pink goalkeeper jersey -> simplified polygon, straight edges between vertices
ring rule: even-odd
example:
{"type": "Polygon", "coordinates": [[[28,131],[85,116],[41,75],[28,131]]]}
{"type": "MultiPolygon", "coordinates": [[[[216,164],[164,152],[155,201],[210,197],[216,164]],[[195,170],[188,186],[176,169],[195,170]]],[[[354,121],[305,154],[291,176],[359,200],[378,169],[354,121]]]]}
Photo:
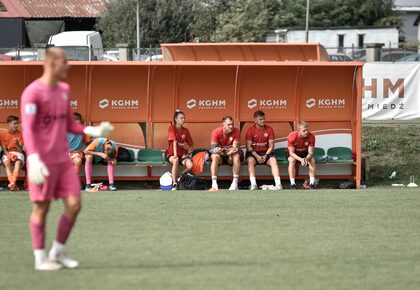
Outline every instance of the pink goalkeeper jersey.
{"type": "Polygon", "coordinates": [[[23,137],[27,155],[38,153],[41,160],[47,164],[55,164],[68,161],[68,153],[67,132],[78,134],[83,134],[84,126],[78,123],[73,120],[71,104],[70,105],[71,95],[69,85],[63,82],[58,82],[56,86],[52,87],[43,83],[38,79],[31,83],[23,92],[21,102],[21,113],[22,119],[23,137]]]}

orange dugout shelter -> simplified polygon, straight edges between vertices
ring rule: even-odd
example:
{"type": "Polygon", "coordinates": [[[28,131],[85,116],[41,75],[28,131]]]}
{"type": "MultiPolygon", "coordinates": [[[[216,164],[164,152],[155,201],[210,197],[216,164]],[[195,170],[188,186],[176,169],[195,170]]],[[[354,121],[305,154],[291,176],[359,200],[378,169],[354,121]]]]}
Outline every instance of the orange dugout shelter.
{"type": "Polygon", "coordinates": [[[170,44],[162,44],[163,61],[328,61],[328,55],[324,47],[318,43],[172,43],[170,44]]]}
{"type": "MultiPolygon", "coordinates": [[[[354,163],[334,166],[322,165],[318,166],[318,176],[325,178],[354,179],[359,188],[361,175],[361,109],[362,63],[314,62],[290,61],[286,62],[266,61],[197,62],[191,61],[157,63],[143,62],[72,62],[68,80],[72,88],[73,99],[72,104],[74,110],[82,114],[85,121],[95,123],[105,120],[113,122],[117,127],[110,137],[125,147],[167,149],[167,131],[176,108],[186,113],[186,127],[190,129],[196,147],[209,147],[211,130],[220,125],[222,116],[231,114],[244,139],[247,128],[253,123],[253,111],[264,110],[267,121],[275,130],[277,148],[287,147],[286,136],[295,129],[297,121],[302,120],[309,122],[311,131],[316,135],[318,146],[326,150],[339,146],[351,148],[355,159],[354,163]]],[[[0,119],[1,123],[10,114],[19,115],[20,97],[25,86],[42,74],[42,62],[1,62],[0,67],[0,119]]],[[[137,168],[127,175],[122,168],[115,175],[121,179],[157,179],[165,169],[154,167],[149,169],[137,168]]],[[[259,175],[269,177],[270,172],[262,167],[259,175]]],[[[287,176],[287,166],[281,166],[281,175],[287,176]]],[[[243,168],[240,175],[247,176],[247,170],[243,168]]],[[[224,174],[229,177],[230,171],[226,170],[224,174]]]]}

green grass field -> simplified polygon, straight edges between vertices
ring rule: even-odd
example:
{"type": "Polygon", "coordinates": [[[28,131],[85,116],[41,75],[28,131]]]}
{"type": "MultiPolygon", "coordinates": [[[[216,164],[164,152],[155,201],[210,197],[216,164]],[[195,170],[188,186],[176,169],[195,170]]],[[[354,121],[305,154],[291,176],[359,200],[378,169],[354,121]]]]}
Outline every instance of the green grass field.
{"type": "MultiPolygon", "coordinates": [[[[35,272],[27,223],[30,212],[30,204],[26,193],[0,192],[0,217],[1,221],[0,252],[0,289],[203,289],[420,289],[420,189],[398,189],[381,187],[362,190],[336,190],[259,192],[239,191],[234,193],[223,191],[216,193],[198,192],[125,191],[97,193],[84,193],[84,207],[68,245],[67,251],[81,262],[81,268],[50,273],[35,272]]],[[[52,207],[48,220],[47,245],[51,244],[62,205],[57,201],[52,207]]]]}

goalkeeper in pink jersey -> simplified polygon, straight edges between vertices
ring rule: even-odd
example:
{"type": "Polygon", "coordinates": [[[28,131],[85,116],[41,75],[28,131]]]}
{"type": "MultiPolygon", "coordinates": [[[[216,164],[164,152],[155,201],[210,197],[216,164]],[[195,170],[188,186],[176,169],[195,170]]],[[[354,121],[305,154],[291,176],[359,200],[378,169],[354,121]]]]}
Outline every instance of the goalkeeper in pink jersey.
{"type": "Polygon", "coordinates": [[[67,256],[63,250],[81,207],[79,179],[68,156],[67,133],[86,134],[95,137],[108,135],[114,128],[106,121],[95,127],[85,127],[73,119],[71,105],[71,92],[68,84],[60,81],[66,77],[69,67],[65,53],[59,48],[48,48],[45,54],[43,75],[32,83],[24,90],[21,101],[21,110],[23,133],[27,155],[28,187],[33,208],[30,220],[30,231],[34,253],[36,270],[58,270],[63,266],[67,268],[74,268],[78,267],[78,262],[67,256]],[[47,258],[45,250],[45,225],[50,203],[54,199],[63,199],[65,209],[59,221],[55,240],[47,258]]]}

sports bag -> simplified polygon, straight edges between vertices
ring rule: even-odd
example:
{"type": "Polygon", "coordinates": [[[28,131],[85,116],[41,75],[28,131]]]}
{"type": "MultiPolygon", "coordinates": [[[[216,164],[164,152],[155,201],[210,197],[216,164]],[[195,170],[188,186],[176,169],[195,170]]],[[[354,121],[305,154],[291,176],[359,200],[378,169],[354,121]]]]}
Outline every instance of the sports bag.
{"type": "Polygon", "coordinates": [[[191,173],[186,173],[182,174],[178,183],[177,188],[179,190],[205,190],[206,188],[206,183],[203,179],[203,178],[197,176],[191,173]]]}

